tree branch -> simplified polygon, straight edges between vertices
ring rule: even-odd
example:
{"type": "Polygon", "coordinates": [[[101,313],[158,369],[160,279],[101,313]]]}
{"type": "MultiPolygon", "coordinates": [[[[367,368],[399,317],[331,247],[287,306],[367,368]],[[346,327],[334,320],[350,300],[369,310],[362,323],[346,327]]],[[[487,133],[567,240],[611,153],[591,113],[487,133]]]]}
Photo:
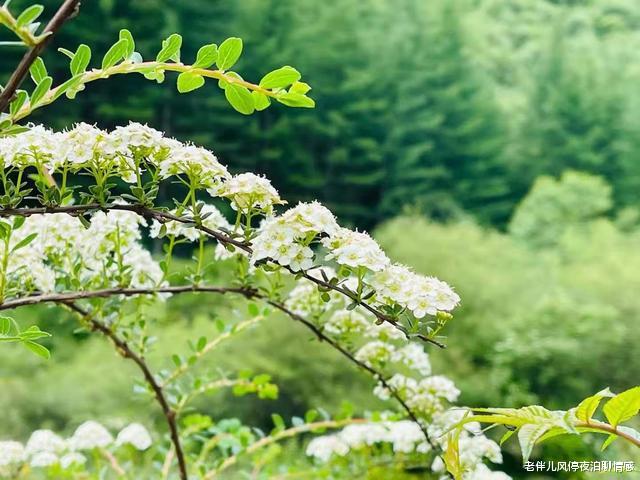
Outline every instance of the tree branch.
{"type": "Polygon", "coordinates": [[[186,464],[177,426],[175,411],[171,408],[165,396],[162,388],[158,383],[149,368],[144,359],[133,351],[125,340],[121,339],[117,334],[106,325],[92,317],[91,313],[69,300],[62,300],[49,300],[66,306],[77,313],[81,315],[84,320],[89,323],[91,329],[101,333],[110,339],[115,346],[119,354],[123,357],[132,360],[138,367],[141,371],[147,383],[153,391],[157,400],[161,407],[170,431],[170,436],[178,463],[181,480],[188,480],[186,464]]]}
{"type": "Polygon", "coordinates": [[[79,6],[80,0],[65,0],[45,28],[42,35],[42,39],[35,45],[31,47],[23,57],[11,76],[4,89],[0,94],[0,112],[3,112],[12,100],[15,93],[28,73],[31,66],[36,59],[45,48],[55,34],[63,25],[67,21],[74,16],[79,6]]]}
{"type": "MultiPolygon", "coordinates": [[[[223,294],[232,293],[241,295],[248,299],[260,299],[285,314],[311,331],[319,340],[328,344],[351,362],[372,375],[392,396],[401,406],[411,420],[419,426],[426,440],[434,450],[439,450],[438,446],[432,440],[426,428],[413,411],[402,398],[396,389],[392,387],[381,372],[357,359],[354,355],[333,339],[327,335],[312,322],[287,308],[284,304],[272,300],[267,296],[253,289],[232,287],[200,286],[194,285],[192,286],[177,286],[153,288],[117,288],[92,291],[36,295],[6,302],[0,305],[0,310],[15,308],[27,305],[32,305],[44,303],[57,303],[69,306],[79,313],[85,311],[72,302],[79,299],[102,298],[117,295],[129,296],[160,293],[172,293],[203,292],[223,294]]],[[[158,384],[152,376],[155,385],[161,393],[164,384],[158,384]]],[[[106,333],[101,327],[96,330],[106,333]]]]}
{"type": "MultiPolygon", "coordinates": [[[[77,216],[92,211],[100,211],[107,212],[111,210],[130,211],[148,219],[154,219],[162,223],[173,221],[188,225],[209,235],[225,245],[231,245],[248,253],[252,253],[251,243],[234,239],[225,233],[211,229],[203,225],[195,223],[193,219],[182,217],[166,212],[146,207],[142,205],[120,204],[108,204],[104,205],[94,204],[87,205],[77,205],[48,207],[0,209],[0,217],[15,216],[29,216],[41,214],[66,213],[73,216],[77,216]]],[[[434,345],[440,348],[447,348],[444,344],[422,334],[410,334],[406,328],[371,305],[355,296],[343,288],[310,275],[307,271],[296,272],[288,266],[280,266],[294,275],[301,274],[306,279],[317,285],[340,293],[364,308],[375,316],[379,321],[389,323],[404,334],[407,339],[414,337],[434,345]]],[[[268,260],[277,265],[280,264],[272,260],[268,260]]]]}

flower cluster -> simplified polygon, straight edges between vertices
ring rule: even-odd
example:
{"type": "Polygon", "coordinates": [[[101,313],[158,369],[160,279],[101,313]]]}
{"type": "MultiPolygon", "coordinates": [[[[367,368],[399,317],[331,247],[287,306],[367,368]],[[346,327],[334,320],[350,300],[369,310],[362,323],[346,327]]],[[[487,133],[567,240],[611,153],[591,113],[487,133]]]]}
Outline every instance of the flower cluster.
{"type": "Polygon", "coordinates": [[[64,439],[50,430],[38,430],[33,432],[25,445],[15,441],[0,441],[0,476],[5,468],[27,463],[33,468],[45,468],[57,465],[64,469],[87,462],[87,458],[80,452],[98,449],[118,448],[126,445],[130,445],[137,450],[142,451],[147,450],[152,444],[151,436],[144,426],[136,423],[131,424],[122,429],[115,440],[111,433],[100,423],[93,421],[87,421],[79,426],[70,438],[64,439]]]}
{"type": "MultiPolygon", "coordinates": [[[[302,203],[278,215],[274,211],[274,206],[285,203],[268,179],[247,172],[232,176],[209,150],[166,137],[160,132],[145,125],[131,123],[108,132],[82,123],[67,131],[54,132],[37,125],[21,134],[0,139],[0,160],[7,169],[35,168],[41,172],[60,173],[90,173],[103,187],[109,178],[120,177],[124,182],[138,182],[136,195],[140,195],[140,185],[148,179],[158,181],[176,176],[191,189],[186,200],[196,198],[195,190],[205,190],[213,197],[226,199],[238,213],[236,228],[243,224],[245,238],[252,240],[250,260],[254,266],[264,262],[275,262],[293,272],[307,271],[318,266],[319,261],[331,261],[340,266],[340,281],[331,284],[346,287],[350,277],[357,281],[351,290],[364,295],[375,308],[391,308],[398,315],[409,312],[417,319],[453,310],[460,300],[450,286],[440,280],[416,274],[404,266],[392,264],[380,247],[367,233],[355,231],[340,226],[331,212],[318,202],[302,203]],[[258,229],[253,230],[252,219],[259,215],[267,215],[258,229]]],[[[173,222],[165,225],[167,234],[180,235],[191,242],[201,238],[195,228],[173,222]]],[[[232,229],[215,207],[207,207],[210,217],[203,223],[207,228],[232,229]]],[[[33,272],[45,290],[50,290],[55,278],[38,264],[33,272]]],[[[148,263],[148,254],[133,248],[127,255],[148,263]]],[[[155,221],[151,226],[151,236],[158,236],[162,227],[155,221]]],[[[220,246],[217,258],[227,258],[220,246]]],[[[133,272],[142,275],[143,268],[133,272]]],[[[184,206],[177,213],[183,213],[184,206]]]]}
{"type": "Polygon", "coordinates": [[[385,422],[374,422],[349,425],[336,434],[321,436],[317,437],[310,441],[306,449],[306,454],[324,462],[329,461],[332,456],[346,456],[350,451],[374,446],[378,444],[387,443],[391,444],[394,452],[399,453],[410,453],[416,451],[422,453],[428,452],[430,448],[417,424],[411,421],[387,421],[385,422]]]}
{"type": "Polygon", "coordinates": [[[45,169],[51,173],[58,171],[67,171],[76,172],[83,169],[109,176],[118,176],[126,182],[132,183],[136,181],[143,170],[151,166],[158,170],[160,179],[183,174],[196,182],[198,186],[214,188],[221,179],[230,177],[227,169],[219,163],[214,155],[206,149],[183,143],[171,138],[165,138],[162,133],[147,126],[135,123],[106,132],[88,124],[80,123],[70,130],[59,132],[53,132],[41,126],[35,126],[25,133],[0,139],[0,159],[3,163],[4,168],[13,167],[21,168],[30,167],[45,169]]]}
{"type": "Polygon", "coordinates": [[[13,251],[9,256],[5,274],[9,285],[15,285],[18,290],[34,290],[42,292],[53,292],[60,283],[72,281],[80,285],[101,288],[117,286],[127,286],[143,288],[157,286],[163,275],[159,266],[141,243],[140,225],[144,222],[133,212],[112,210],[106,213],[96,211],[86,228],[78,218],[63,214],[44,214],[29,216],[21,225],[18,218],[10,218],[13,227],[10,240],[10,247],[13,251]]]}

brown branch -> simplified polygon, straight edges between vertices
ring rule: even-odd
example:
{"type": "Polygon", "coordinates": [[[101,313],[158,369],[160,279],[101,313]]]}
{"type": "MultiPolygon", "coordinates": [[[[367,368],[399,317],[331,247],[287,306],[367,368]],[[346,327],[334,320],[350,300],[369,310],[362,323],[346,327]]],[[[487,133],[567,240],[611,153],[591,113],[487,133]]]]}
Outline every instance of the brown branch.
{"type": "MultiPolygon", "coordinates": [[[[172,293],[203,292],[224,294],[229,293],[239,294],[248,299],[260,299],[303,325],[313,333],[319,340],[328,344],[351,362],[372,375],[383,387],[387,389],[408,415],[420,428],[425,438],[432,448],[437,449],[436,445],[431,439],[426,428],[420,421],[395,388],[391,386],[381,372],[359,360],[355,356],[336,341],[327,335],[312,322],[290,310],[283,304],[272,300],[256,290],[247,288],[204,286],[192,285],[194,286],[179,286],[152,288],[117,288],[92,291],[36,295],[6,302],[0,305],[0,310],[15,308],[27,305],[32,305],[44,303],[59,303],[69,306],[79,313],[85,311],[72,302],[76,300],[95,298],[100,298],[118,295],[128,296],[159,293],[172,293]]],[[[162,385],[157,383],[154,378],[153,383],[161,393],[162,385]]],[[[98,331],[104,331],[98,327],[98,331]]]]}
{"type": "Polygon", "coordinates": [[[151,288],[116,288],[88,291],[84,291],[63,293],[41,294],[10,300],[0,304],[0,310],[4,310],[43,303],[62,303],[93,298],[105,298],[120,295],[126,296],[149,295],[160,293],[171,293],[173,294],[191,292],[228,293],[233,293],[242,294],[249,299],[257,293],[250,289],[242,288],[188,285],[186,286],[174,286],[151,288]]]}
{"type": "Polygon", "coordinates": [[[80,0],[65,0],[45,28],[42,35],[42,40],[27,51],[21,60],[8,81],[4,89],[0,94],[0,112],[3,112],[12,100],[15,93],[29,72],[30,67],[52,39],[55,34],[63,25],[67,21],[75,15],[80,4],[80,0]]]}
{"type": "Polygon", "coordinates": [[[141,371],[147,383],[153,391],[157,400],[161,407],[170,431],[170,436],[178,463],[181,480],[188,480],[187,469],[184,454],[182,448],[176,421],[176,414],[167,401],[163,391],[143,358],[137,354],[131,349],[126,341],[122,339],[112,330],[108,326],[92,317],[90,313],[81,307],[69,300],[49,300],[65,305],[82,316],[84,320],[88,322],[92,330],[102,333],[112,341],[120,355],[125,358],[132,360],[138,367],[141,371]]]}
{"type": "MultiPolygon", "coordinates": [[[[252,253],[251,243],[234,239],[225,233],[214,230],[197,223],[192,219],[181,217],[170,213],[149,208],[142,205],[118,204],[109,204],[103,205],[91,204],[89,205],[78,205],[47,207],[25,208],[8,208],[0,209],[0,217],[15,216],[28,216],[41,214],[64,213],[74,216],[80,215],[92,211],[101,211],[106,212],[110,210],[129,211],[148,219],[154,219],[162,223],[169,221],[174,221],[188,225],[210,235],[223,244],[231,245],[248,253],[252,253]]],[[[304,278],[324,288],[338,292],[360,305],[375,316],[379,321],[389,323],[404,334],[407,339],[414,337],[434,345],[440,348],[447,348],[444,344],[422,334],[410,334],[407,329],[391,318],[364,301],[358,298],[344,288],[315,277],[304,271],[296,272],[288,266],[281,266],[294,275],[301,274],[304,278]]],[[[279,264],[273,260],[268,260],[277,265],[279,264]]]]}

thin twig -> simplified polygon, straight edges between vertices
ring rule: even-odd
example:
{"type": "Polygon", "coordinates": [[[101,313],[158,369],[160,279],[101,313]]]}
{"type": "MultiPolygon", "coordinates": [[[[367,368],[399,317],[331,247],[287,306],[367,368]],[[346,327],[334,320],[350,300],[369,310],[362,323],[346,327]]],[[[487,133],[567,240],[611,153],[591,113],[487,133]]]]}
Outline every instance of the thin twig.
{"type": "MultiPolygon", "coordinates": [[[[128,204],[108,204],[104,205],[94,204],[78,205],[47,207],[0,209],[0,217],[15,216],[29,216],[43,214],[64,213],[75,216],[92,211],[101,211],[106,212],[111,210],[130,211],[148,219],[154,219],[162,223],[169,221],[174,221],[188,225],[210,235],[223,244],[231,245],[248,253],[252,253],[251,243],[237,240],[222,232],[211,229],[203,225],[195,223],[193,219],[181,217],[170,213],[146,207],[142,205],[128,204]]],[[[416,338],[441,348],[447,348],[444,344],[422,334],[410,334],[406,328],[368,303],[358,298],[344,288],[317,278],[305,271],[298,272],[293,270],[288,266],[281,266],[294,275],[300,274],[306,279],[321,287],[335,291],[344,295],[374,315],[379,321],[389,323],[404,334],[407,339],[416,338]]],[[[280,265],[272,260],[268,260],[275,264],[280,265]]]]}
{"type": "Polygon", "coordinates": [[[80,4],[80,0],[65,0],[51,19],[43,31],[42,38],[39,42],[28,50],[25,54],[9,79],[4,89],[0,94],[0,112],[3,112],[12,100],[15,93],[27,75],[31,66],[47,45],[55,34],[63,25],[67,21],[75,15],[76,11],[80,4]]]}
{"type": "MultiPolygon", "coordinates": [[[[128,296],[161,293],[172,293],[203,292],[224,294],[229,293],[238,294],[250,299],[260,299],[284,313],[292,319],[302,324],[308,329],[321,341],[325,342],[353,363],[373,376],[393,397],[400,404],[407,414],[420,428],[426,440],[435,451],[439,448],[432,440],[426,428],[400,395],[397,390],[390,385],[382,373],[358,359],[350,352],[337,342],[326,334],[312,322],[290,310],[283,304],[272,300],[267,296],[253,289],[244,288],[192,285],[194,286],[179,286],[152,288],[119,288],[80,292],[36,295],[6,302],[0,305],[0,310],[14,308],[26,305],[33,305],[43,303],[60,303],[68,305],[74,305],[77,312],[79,308],[73,302],[74,300],[122,295],[128,296]]],[[[155,386],[162,392],[162,384],[158,384],[153,378],[155,386]]]]}
{"type": "Polygon", "coordinates": [[[111,340],[122,357],[132,360],[138,367],[141,371],[147,383],[153,391],[157,400],[161,407],[170,431],[170,435],[173,446],[178,462],[180,476],[181,480],[188,480],[187,468],[177,426],[176,417],[176,413],[170,406],[161,387],[150,370],[144,359],[133,351],[125,340],[121,339],[113,330],[103,323],[96,319],[86,310],[69,300],[57,300],[56,302],[66,306],[82,316],[85,321],[89,323],[91,329],[101,333],[111,340]]]}

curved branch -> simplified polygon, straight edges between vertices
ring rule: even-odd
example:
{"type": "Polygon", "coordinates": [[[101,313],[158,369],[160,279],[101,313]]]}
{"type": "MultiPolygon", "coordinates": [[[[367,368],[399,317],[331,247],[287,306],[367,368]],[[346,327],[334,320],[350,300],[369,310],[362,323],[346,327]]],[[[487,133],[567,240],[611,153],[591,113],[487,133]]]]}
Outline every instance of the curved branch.
{"type": "MultiPolygon", "coordinates": [[[[149,61],[140,63],[124,62],[119,64],[105,69],[94,69],[79,75],[77,81],[77,85],[82,85],[118,74],[139,73],[143,74],[155,70],[179,72],[188,72],[205,77],[225,81],[231,84],[237,84],[250,90],[258,92],[269,97],[277,98],[278,95],[273,91],[252,83],[230,74],[222,70],[213,70],[201,68],[196,68],[191,65],[163,62],[149,61]]],[[[67,85],[67,82],[64,83],[48,91],[37,104],[37,108],[53,103],[63,92],[58,93],[59,89],[67,85]]],[[[13,118],[13,120],[19,120],[29,115],[35,107],[29,102],[20,109],[13,118]]]]}
{"type": "Polygon", "coordinates": [[[25,54],[11,76],[4,89],[0,94],[0,112],[4,111],[11,101],[16,91],[29,72],[30,67],[45,48],[55,34],[63,25],[67,21],[74,16],[80,4],[80,0],[65,0],[45,28],[37,43],[25,54]]]}
{"type": "MultiPolygon", "coordinates": [[[[359,360],[355,356],[336,341],[327,335],[312,322],[287,308],[284,304],[272,300],[267,296],[253,289],[243,288],[208,286],[194,286],[185,286],[161,287],[156,289],[132,288],[119,288],[80,292],[37,295],[14,300],[0,304],[0,310],[44,303],[58,303],[72,306],[74,300],[105,297],[116,295],[123,295],[128,296],[161,293],[172,293],[203,292],[224,294],[229,293],[239,294],[248,299],[260,299],[288,316],[295,321],[303,325],[315,335],[319,341],[325,342],[354,364],[371,374],[383,387],[389,391],[394,399],[398,402],[409,417],[413,421],[419,426],[426,440],[434,450],[438,450],[438,446],[433,441],[423,423],[419,421],[418,417],[402,398],[396,389],[392,387],[381,372],[359,360]]],[[[163,384],[156,384],[161,392],[163,384]]],[[[75,306],[76,312],[81,311],[80,307],[75,306]]]]}
{"type": "Polygon", "coordinates": [[[598,430],[602,433],[606,433],[611,435],[615,435],[620,437],[637,447],[640,448],[640,438],[631,435],[609,424],[592,419],[587,422],[580,422],[576,425],[579,429],[580,427],[598,430]]]}
{"type": "MultiPolygon", "coordinates": [[[[174,221],[188,225],[213,237],[223,244],[236,247],[250,254],[252,250],[250,243],[234,239],[226,233],[211,229],[203,225],[195,223],[193,219],[182,217],[166,212],[139,205],[123,204],[108,204],[104,205],[94,204],[87,205],[77,205],[48,207],[0,209],[0,217],[15,216],[28,216],[42,214],[64,213],[75,216],[92,211],[101,211],[106,212],[110,210],[129,211],[148,219],[154,219],[162,223],[169,221],[174,221]]],[[[309,274],[308,271],[295,271],[288,266],[280,266],[294,275],[301,274],[304,278],[321,287],[338,292],[364,308],[375,316],[379,321],[389,323],[404,334],[407,339],[414,337],[434,345],[440,348],[446,348],[445,345],[427,336],[420,334],[411,334],[400,324],[374,307],[338,285],[332,284],[309,274]]],[[[276,261],[270,260],[273,264],[280,265],[276,261]]]]}
{"type": "Polygon", "coordinates": [[[150,386],[154,393],[157,400],[161,407],[167,423],[169,427],[171,440],[174,448],[178,463],[181,480],[188,480],[186,463],[178,431],[176,419],[176,413],[170,406],[165,396],[162,388],[158,383],[149,368],[144,359],[132,350],[126,341],[122,339],[112,330],[108,326],[92,317],[91,313],[69,300],[49,300],[66,306],[77,313],[81,315],[84,321],[88,322],[91,329],[101,333],[110,339],[122,357],[132,360],[142,372],[146,382],[150,386]]]}
{"type": "Polygon", "coordinates": [[[283,430],[272,436],[266,436],[250,445],[244,450],[227,458],[220,466],[208,472],[203,476],[203,480],[210,480],[216,477],[217,474],[237,463],[238,457],[244,454],[250,454],[266,446],[297,435],[315,430],[328,428],[335,429],[343,427],[351,424],[362,423],[367,423],[369,420],[356,418],[358,419],[332,420],[322,421],[313,423],[309,423],[283,430]]]}

